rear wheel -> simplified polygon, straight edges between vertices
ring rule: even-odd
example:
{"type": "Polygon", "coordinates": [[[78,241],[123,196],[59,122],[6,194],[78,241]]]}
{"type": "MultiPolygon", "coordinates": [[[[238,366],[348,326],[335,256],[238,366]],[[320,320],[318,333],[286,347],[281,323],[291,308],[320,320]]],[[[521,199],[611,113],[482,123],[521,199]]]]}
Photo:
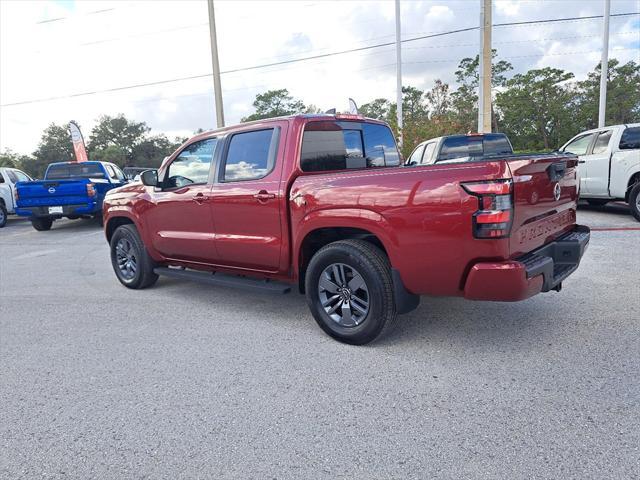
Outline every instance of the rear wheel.
{"type": "Polygon", "coordinates": [[[629,195],[628,201],[632,215],[636,218],[636,220],[640,221],[640,181],[633,186],[629,195]]]}
{"type": "Polygon", "coordinates": [[[125,286],[132,289],[140,289],[148,287],[152,285],[157,281],[158,277],[154,272],[155,263],[147,252],[135,226],[131,225],[122,225],[116,229],[111,239],[110,245],[112,266],[119,281],[125,286]]]}
{"type": "Polygon", "coordinates": [[[358,240],[343,240],[329,244],[318,251],[311,260],[307,269],[305,282],[307,302],[318,325],[329,335],[342,342],[357,345],[363,345],[373,341],[391,329],[397,316],[394,299],[391,273],[388,259],[381,250],[366,241],[358,240]]]}
{"type": "Polygon", "coordinates": [[[610,202],[606,199],[587,199],[588,204],[592,206],[603,206],[610,202]]]}
{"type": "Polygon", "coordinates": [[[0,203],[0,228],[4,227],[6,225],[7,221],[7,211],[5,205],[2,203],[0,203]]]}
{"type": "Polygon", "coordinates": [[[40,231],[47,231],[51,229],[53,221],[51,218],[42,218],[32,217],[31,221],[33,226],[35,230],[40,231]]]}

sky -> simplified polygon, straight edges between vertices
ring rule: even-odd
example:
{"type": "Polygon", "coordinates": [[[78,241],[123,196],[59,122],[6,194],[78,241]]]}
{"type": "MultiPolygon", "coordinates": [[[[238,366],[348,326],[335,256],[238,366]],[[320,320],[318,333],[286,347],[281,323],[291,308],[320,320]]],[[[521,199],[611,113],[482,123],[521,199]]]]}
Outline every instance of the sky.
{"type": "MultiPolygon", "coordinates": [[[[207,0],[158,1],[47,0],[0,0],[0,149],[29,154],[36,149],[44,128],[52,122],[63,124],[77,120],[87,138],[98,116],[123,114],[128,118],[146,122],[153,132],[171,136],[189,136],[198,129],[214,129],[215,122],[211,61],[207,0]],[[157,82],[164,83],[134,88],[118,88],[157,82]],[[170,80],[195,76],[206,77],[175,81],[170,80]],[[68,96],[97,91],[91,95],[68,96]]],[[[231,125],[250,113],[255,95],[270,89],[287,88],[293,96],[322,109],[347,110],[349,96],[361,104],[380,97],[395,99],[395,49],[394,45],[307,61],[235,72],[231,70],[395,41],[394,1],[306,0],[270,1],[215,0],[215,6],[225,119],[231,125]]],[[[493,47],[515,67],[512,74],[549,66],[573,72],[579,81],[601,60],[602,19],[547,23],[493,28],[493,47]]],[[[455,86],[455,71],[460,59],[478,54],[479,34],[477,30],[404,43],[402,47],[403,84],[429,90],[437,78],[455,86]]],[[[480,0],[401,1],[402,39],[479,25],[480,0]]],[[[602,14],[604,0],[494,0],[493,24],[602,14]]],[[[640,60],[640,16],[611,17],[609,55],[623,62],[640,60]]],[[[611,0],[611,13],[640,12],[640,0],[611,0]]]]}

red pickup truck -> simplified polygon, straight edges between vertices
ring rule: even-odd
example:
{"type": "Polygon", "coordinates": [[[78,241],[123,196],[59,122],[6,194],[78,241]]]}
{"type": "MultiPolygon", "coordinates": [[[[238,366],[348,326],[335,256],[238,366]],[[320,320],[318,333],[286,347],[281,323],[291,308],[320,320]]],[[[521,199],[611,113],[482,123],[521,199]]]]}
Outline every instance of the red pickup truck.
{"type": "Polygon", "coordinates": [[[352,344],[367,344],[387,331],[398,315],[417,307],[420,295],[459,296],[475,300],[518,301],[549,290],[559,291],[563,280],[576,269],[589,241],[589,228],[575,224],[578,193],[577,157],[569,154],[486,156],[415,166],[403,165],[390,128],[384,123],[354,115],[300,115],[248,123],[200,134],[184,144],[156,170],[143,172],[140,182],[109,191],[103,204],[104,225],[116,277],[127,287],[137,289],[152,286],[160,275],[281,293],[289,291],[293,285],[305,293],[311,311],[320,327],[335,339],[352,344]]]}

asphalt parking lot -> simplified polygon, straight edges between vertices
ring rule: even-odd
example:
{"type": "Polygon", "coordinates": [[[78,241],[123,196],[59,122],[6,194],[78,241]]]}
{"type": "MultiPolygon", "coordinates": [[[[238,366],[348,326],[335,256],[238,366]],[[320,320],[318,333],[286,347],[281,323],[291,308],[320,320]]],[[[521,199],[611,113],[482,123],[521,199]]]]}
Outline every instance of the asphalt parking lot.
{"type": "Polygon", "coordinates": [[[563,292],[543,294],[517,304],[478,303],[448,298],[424,298],[419,309],[401,318],[392,336],[367,347],[352,347],[332,341],[316,326],[301,295],[269,296],[161,278],[153,289],[129,292],[115,280],[102,230],[91,220],[57,221],[50,232],[37,232],[25,221],[12,218],[0,234],[0,478],[276,478],[281,479],[350,478],[640,478],[640,225],[619,204],[602,208],[581,208],[578,221],[594,227],[591,244],[578,271],[564,283],[563,292]]]}

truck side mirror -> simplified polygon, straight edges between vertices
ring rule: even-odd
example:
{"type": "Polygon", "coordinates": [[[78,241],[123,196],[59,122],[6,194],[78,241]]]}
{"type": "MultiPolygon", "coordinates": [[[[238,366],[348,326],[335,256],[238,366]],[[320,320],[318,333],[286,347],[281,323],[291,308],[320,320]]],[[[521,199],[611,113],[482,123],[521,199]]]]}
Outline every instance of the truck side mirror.
{"type": "Polygon", "coordinates": [[[140,177],[142,183],[147,186],[151,186],[156,187],[158,184],[158,174],[157,170],[152,169],[150,170],[143,171],[140,177]]]}

